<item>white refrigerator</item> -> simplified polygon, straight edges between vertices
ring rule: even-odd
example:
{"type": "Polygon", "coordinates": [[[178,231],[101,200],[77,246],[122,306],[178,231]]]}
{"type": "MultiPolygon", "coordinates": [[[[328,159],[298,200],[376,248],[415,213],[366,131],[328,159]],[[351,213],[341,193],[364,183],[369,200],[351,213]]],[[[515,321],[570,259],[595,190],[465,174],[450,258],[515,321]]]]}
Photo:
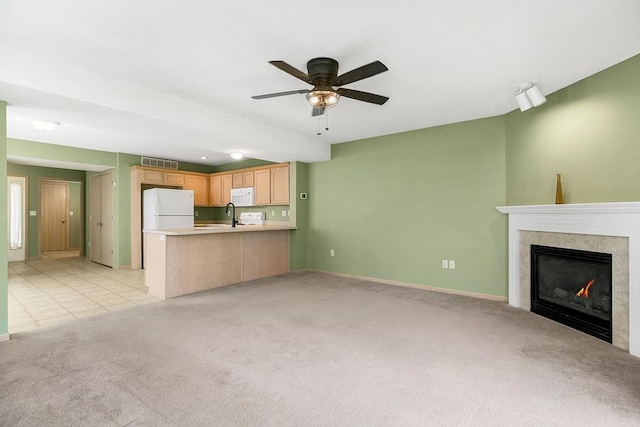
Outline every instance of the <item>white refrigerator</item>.
{"type": "Polygon", "coordinates": [[[194,192],[191,190],[182,190],[158,188],[143,191],[143,229],[150,230],[159,230],[177,228],[194,228],[194,192]]]}

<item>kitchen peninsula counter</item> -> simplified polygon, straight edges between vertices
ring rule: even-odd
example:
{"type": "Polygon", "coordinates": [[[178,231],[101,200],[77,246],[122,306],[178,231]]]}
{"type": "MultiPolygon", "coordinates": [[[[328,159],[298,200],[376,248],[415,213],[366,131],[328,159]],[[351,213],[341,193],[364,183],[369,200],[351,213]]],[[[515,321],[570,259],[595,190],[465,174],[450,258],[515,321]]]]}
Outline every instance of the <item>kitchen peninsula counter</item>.
{"type": "Polygon", "coordinates": [[[170,298],[237,283],[283,274],[289,271],[289,231],[296,228],[288,225],[240,225],[236,227],[215,224],[208,226],[196,227],[188,229],[145,230],[145,281],[149,294],[162,299],[170,298]]]}

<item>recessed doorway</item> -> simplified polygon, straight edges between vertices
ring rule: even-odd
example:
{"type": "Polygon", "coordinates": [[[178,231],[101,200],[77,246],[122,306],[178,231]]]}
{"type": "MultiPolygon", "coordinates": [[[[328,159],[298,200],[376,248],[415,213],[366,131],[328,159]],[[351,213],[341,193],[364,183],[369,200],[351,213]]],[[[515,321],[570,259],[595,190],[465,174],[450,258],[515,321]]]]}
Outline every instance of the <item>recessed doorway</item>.
{"type": "Polygon", "coordinates": [[[40,184],[39,246],[41,255],[59,252],[80,251],[82,244],[82,182],[76,181],[41,179],[40,184]]]}

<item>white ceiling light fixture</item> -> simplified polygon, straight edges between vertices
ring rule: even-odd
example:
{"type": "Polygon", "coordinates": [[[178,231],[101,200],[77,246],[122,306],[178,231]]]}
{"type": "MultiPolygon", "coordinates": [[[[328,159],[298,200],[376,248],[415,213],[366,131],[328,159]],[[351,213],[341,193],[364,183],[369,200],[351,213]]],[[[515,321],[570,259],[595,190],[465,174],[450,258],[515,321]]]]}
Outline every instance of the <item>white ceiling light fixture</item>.
{"type": "Polygon", "coordinates": [[[522,112],[526,111],[534,106],[532,104],[531,102],[524,91],[520,91],[516,96],[516,100],[521,111],[522,112]]]}
{"type": "Polygon", "coordinates": [[[337,105],[340,97],[338,93],[329,87],[329,88],[322,90],[316,90],[316,88],[306,94],[306,98],[313,108],[320,109],[327,108],[331,108],[337,105]]]}
{"type": "Polygon", "coordinates": [[[61,123],[56,121],[47,121],[31,120],[30,122],[33,127],[38,130],[45,131],[50,131],[55,129],[56,128],[61,125],[61,123]]]}
{"type": "Polygon", "coordinates": [[[232,152],[230,155],[233,159],[238,160],[243,158],[243,154],[239,152],[232,152]]]}
{"type": "Polygon", "coordinates": [[[530,83],[521,86],[516,96],[516,100],[521,111],[523,112],[529,110],[530,108],[539,106],[546,102],[546,98],[542,92],[539,88],[535,83],[530,83]]]}

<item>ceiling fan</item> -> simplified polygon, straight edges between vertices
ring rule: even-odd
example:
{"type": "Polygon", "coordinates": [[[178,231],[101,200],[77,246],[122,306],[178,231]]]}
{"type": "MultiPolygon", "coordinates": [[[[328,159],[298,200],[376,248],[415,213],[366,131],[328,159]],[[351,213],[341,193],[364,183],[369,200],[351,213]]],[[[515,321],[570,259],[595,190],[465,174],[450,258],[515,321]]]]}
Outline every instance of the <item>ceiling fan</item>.
{"type": "Polygon", "coordinates": [[[324,114],[326,108],[334,107],[338,102],[340,96],[380,105],[384,104],[389,99],[388,97],[341,87],[341,86],[374,76],[388,70],[386,66],[378,60],[338,76],[338,62],[330,58],[314,58],[307,62],[308,75],[283,61],[268,61],[273,65],[285,72],[313,86],[310,90],[304,89],[253,96],[252,99],[261,99],[298,94],[306,94],[306,98],[313,107],[312,116],[318,116],[324,114]]]}

